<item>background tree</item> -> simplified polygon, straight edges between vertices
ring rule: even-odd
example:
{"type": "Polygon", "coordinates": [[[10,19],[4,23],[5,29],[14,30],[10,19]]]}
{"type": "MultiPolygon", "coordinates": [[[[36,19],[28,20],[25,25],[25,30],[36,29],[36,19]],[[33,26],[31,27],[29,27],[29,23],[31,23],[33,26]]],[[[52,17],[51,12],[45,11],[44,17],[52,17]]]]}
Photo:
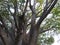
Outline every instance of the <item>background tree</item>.
{"type": "MultiPolygon", "coordinates": [[[[52,23],[51,18],[49,19],[46,18],[48,14],[52,14],[50,13],[55,14],[56,12],[55,13],[56,7],[54,10],[53,8],[57,2],[59,0],[32,0],[34,1],[30,0],[2,0],[4,1],[0,0],[0,39],[1,37],[0,41],[2,42],[1,45],[37,45],[38,35],[40,38],[39,34],[41,34],[45,32],[56,28],[54,24],[53,23],[53,22],[56,23],[53,21],[52,23]],[[43,21],[45,22],[44,20],[48,20],[46,22],[48,22],[44,25],[42,25],[43,21]],[[52,13],[51,11],[52,9],[52,13]]],[[[44,40],[47,44],[48,42],[46,41],[50,41],[49,45],[50,43],[51,45],[51,40],[53,42],[52,38],[53,40],[52,36],[51,38],[47,38],[50,40],[44,40]]],[[[53,15],[52,17],[54,17],[53,15]]]]}

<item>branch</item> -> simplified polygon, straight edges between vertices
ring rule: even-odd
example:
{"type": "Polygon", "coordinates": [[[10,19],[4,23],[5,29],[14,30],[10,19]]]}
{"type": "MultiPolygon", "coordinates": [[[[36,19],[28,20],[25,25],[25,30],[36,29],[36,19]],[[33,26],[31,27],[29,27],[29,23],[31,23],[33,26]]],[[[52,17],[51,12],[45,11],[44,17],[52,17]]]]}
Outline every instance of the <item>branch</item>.
{"type": "Polygon", "coordinates": [[[33,7],[31,4],[31,0],[29,0],[29,5],[32,12],[32,16],[31,23],[32,27],[35,23],[36,14],[35,9],[35,0],[34,1],[33,7]]]}
{"type": "Polygon", "coordinates": [[[28,0],[26,2],[26,4],[22,15],[25,15],[28,4],[28,0]]]}
{"type": "Polygon", "coordinates": [[[2,36],[1,32],[2,28],[0,24],[0,37],[4,45],[6,45],[6,43],[3,36],[2,36]]]}
{"type": "Polygon", "coordinates": [[[14,0],[14,12],[13,16],[15,24],[16,29],[19,31],[19,30],[16,17],[17,11],[17,0],[14,0]]]}
{"type": "MultiPolygon", "coordinates": [[[[5,3],[7,6],[7,8],[11,15],[13,14],[10,9],[10,6],[8,1],[4,1],[7,3],[5,3]]],[[[4,4],[3,6],[5,6],[4,4]]]]}
{"type": "Polygon", "coordinates": [[[35,2],[37,0],[34,0],[34,2],[33,7],[31,4],[31,0],[29,0],[29,5],[32,12],[31,24],[31,26],[29,34],[29,45],[35,45],[35,44],[37,37],[37,33],[35,27],[35,23],[36,17],[35,6],[36,3],[35,2]]]}
{"type": "Polygon", "coordinates": [[[10,5],[8,4],[7,3],[8,8],[8,12],[9,11],[12,16],[13,14],[10,9],[10,5]]]}
{"type": "Polygon", "coordinates": [[[6,45],[5,41],[2,35],[0,35],[0,37],[2,41],[4,44],[5,45],[6,45]]]}
{"type": "Polygon", "coordinates": [[[14,3],[15,7],[14,9],[15,9],[14,21],[15,19],[15,25],[17,29],[17,35],[15,39],[15,45],[17,45],[19,41],[21,41],[22,40],[22,36],[23,36],[26,30],[23,29],[25,29],[24,26],[25,25],[26,27],[25,22],[25,16],[24,18],[28,4],[28,0],[26,2],[26,4],[24,10],[21,16],[18,17],[18,22],[19,20],[18,25],[17,27],[16,16],[16,12],[17,8],[16,10],[17,6],[17,1],[15,5],[14,3]],[[24,33],[22,34],[22,29],[24,33]],[[19,39],[20,39],[21,40],[19,40],[19,39]]]}
{"type": "Polygon", "coordinates": [[[42,10],[42,9],[35,14],[38,15],[42,10]]]}
{"type": "Polygon", "coordinates": [[[17,36],[15,38],[15,45],[17,45],[19,41],[20,35],[20,30],[17,23],[17,16],[16,18],[17,10],[17,6],[18,8],[17,4],[17,0],[14,0],[14,4],[13,2],[14,6],[14,14],[13,15],[15,26],[17,30],[17,36]]]}
{"type": "Polygon", "coordinates": [[[5,32],[7,35],[8,37],[8,34],[13,41],[13,38],[10,32],[9,32],[7,27],[4,21],[4,20],[0,14],[0,21],[2,22],[2,26],[1,24],[2,28],[5,28],[5,32]]]}
{"type": "Polygon", "coordinates": [[[8,34],[8,30],[5,24],[1,15],[0,16],[0,21],[1,21],[3,26],[6,30],[7,35],[8,34]]]}
{"type": "Polygon", "coordinates": [[[42,22],[47,16],[53,8],[57,2],[59,0],[54,0],[46,11],[43,12],[41,16],[36,25],[37,28],[39,28],[41,23],[42,23],[42,22]]]}
{"type": "Polygon", "coordinates": [[[49,31],[53,28],[51,28],[44,30],[40,30],[40,34],[45,32],[48,31],[49,31]]]}

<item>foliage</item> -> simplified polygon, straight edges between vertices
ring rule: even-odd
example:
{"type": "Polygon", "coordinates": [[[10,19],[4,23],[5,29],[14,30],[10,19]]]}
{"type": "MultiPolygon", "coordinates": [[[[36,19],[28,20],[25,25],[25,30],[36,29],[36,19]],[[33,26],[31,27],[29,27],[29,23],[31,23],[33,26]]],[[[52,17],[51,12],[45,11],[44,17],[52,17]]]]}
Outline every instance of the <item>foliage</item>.
{"type": "Polygon", "coordinates": [[[41,5],[42,4],[44,0],[37,0],[37,3],[38,1],[41,5]]]}
{"type": "Polygon", "coordinates": [[[54,16],[59,16],[60,15],[59,12],[60,12],[59,9],[60,8],[59,5],[54,8],[53,8],[57,2],[57,0],[53,0],[52,2],[47,2],[48,4],[47,6],[45,1],[44,3],[44,0],[37,0],[37,3],[36,1],[35,3],[36,0],[34,0],[34,3],[35,4],[31,5],[31,0],[2,0],[4,1],[0,0],[0,38],[1,36],[0,40],[2,40],[3,44],[6,45],[37,45],[38,42],[38,44],[38,45],[41,44],[51,44],[55,41],[54,40],[53,36],[49,37],[48,36],[47,34],[50,34],[48,33],[44,33],[48,31],[49,32],[51,32],[48,30],[53,30],[60,29],[55,27],[57,27],[57,24],[59,28],[60,25],[59,20],[60,18],[54,16]],[[48,14],[52,14],[53,16],[50,18],[46,18],[48,14]],[[39,6],[38,6],[34,5],[37,4],[38,3],[39,6]],[[37,19],[37,18],[39,18],[38,22],[37,19]],[[44,24],[42,23],[47,22],[44,24]],[[45,3],[45,7],[44,5],[45,3]],[[36,8],[34,7],[36,6],[36,8]],[[38,38],[38,41],[37,40],[38,38]]]}

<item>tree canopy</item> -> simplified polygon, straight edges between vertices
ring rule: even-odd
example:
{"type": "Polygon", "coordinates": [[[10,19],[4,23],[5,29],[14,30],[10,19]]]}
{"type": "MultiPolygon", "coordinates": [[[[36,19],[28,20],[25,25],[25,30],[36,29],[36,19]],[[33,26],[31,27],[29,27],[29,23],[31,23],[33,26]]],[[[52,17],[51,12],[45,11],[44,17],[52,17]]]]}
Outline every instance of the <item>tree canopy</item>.
{"type": "Polygon", "coordinates": [[[53,31],[54,34],[54,31],[59,32],[60,32],[59,29],[60,31],[60,20],[59,22],[60,18],[59,15],[60,17],[60,12],[59,8],[60,10],[60,5],[59,0],[0,0],[0,44],[3,45],[46,45],[44,44],[52,45],[50,44],[54,42],[54,39],[52,35],[50,36],[49,37],[49,33],[52,34],[49,32],[53,31]],[[48,30],[48,34],[47,32],[48,30]]]}

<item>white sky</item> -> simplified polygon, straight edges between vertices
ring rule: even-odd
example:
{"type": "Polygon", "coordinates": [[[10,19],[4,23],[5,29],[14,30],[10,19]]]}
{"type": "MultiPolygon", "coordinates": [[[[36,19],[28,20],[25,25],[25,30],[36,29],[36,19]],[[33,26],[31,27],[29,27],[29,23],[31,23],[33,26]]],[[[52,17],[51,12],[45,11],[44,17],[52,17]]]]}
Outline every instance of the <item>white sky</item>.
{"type": "Polygon", "coordinates": [[[53,44],[51,45],[60,45],[60,34],[56,35],[54,37],[55,40],[53,44]]]}

